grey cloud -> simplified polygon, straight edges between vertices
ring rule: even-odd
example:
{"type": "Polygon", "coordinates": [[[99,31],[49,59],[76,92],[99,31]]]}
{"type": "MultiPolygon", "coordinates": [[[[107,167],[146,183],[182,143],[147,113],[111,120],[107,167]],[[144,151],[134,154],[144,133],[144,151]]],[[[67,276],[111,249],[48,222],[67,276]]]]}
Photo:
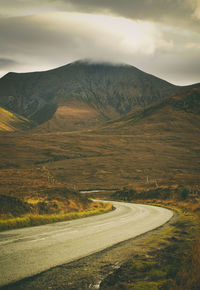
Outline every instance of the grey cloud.
{"type": "Polygon", "coordinates": [[[81,58],[90,58],[94,60],[118,62],[123,62],[131,64],[145,71],[156,75],[177,84],[186,84],[200,81],[199,51],[200,35],[195,32],[186,32],[176,29],[169,29],[161,31],[165,40],[172,41],[174,45],[172,49],[166,50],[158,49],[151,55],[136,52],[120,50],[120,40],[116,39],[116,35],[106,35],[107,31],[97,31],[89,26],[79,25],[69,22],[63,23],[49,17],[47,22],[46,16],[41,15],[39,16],[13,17],[0,19],[0,58],[10,60],[10,66],[8,61],[6,67],[2,68],[0,60],[0,70],[2,75],[9,70],[23,71],[42,70],[53,68],[81,58]],[[187,47],[186,43],[197,43],[197,46],[193,45],[187,47]]]}
{"type": "Polygon", "coordinates": [[[0,41],[1,45],[0,50],[0,54],[4,53],[4,54],[8,53],[13,54],[17,56],[22,55],[32,55],[40,57],[44,56],[49,56],[54,55],[55,58],[59,58],[59,52],[68,49],[72,49],[75,45],[76,40],[71,38],[69,40],[67,35],[61,31],[48,27],[48,23],[43,22],[39,21],[33,17],[19,17],[15,18],[8,18],[0,20],[0,41]]]}
{"type": "Polygon", "coordinates": [[[200,61],[198,61],[199,57],[199,51],[189,50],[191,51],[182,51],[176,50],[173,54],[169,53],[159,53],[153,56],[144,56],[140,58],[132,61],[134,64],[147,72],[167,80],[172,83],[176,84],[183,85],[191,84],[200,82],[200,61]]]}
{"type": "Polygon", "coordinates": [[[0,58],[0,69],[6,69],[6,68],[8,69],[14,66],[18,65],[18,62],[12,59],[4,58],[0,58]]]}
{"type": "Polygon", "coordinates": [[[151,20],[151,21],[167,23],[172,25],[200,30],[200,17],[198,18],[194,16],[198,4],[200,6],[199,0],[42,0],[44,1],[34,0],[25,1],[17,0],[0,0],[1,7],[6,14],[6,10],[11,13],[21,14],[26,13],[32,13],[51,10],[52,11],[60,10],[61,11],[75,11],[91,13],[108,13],[133,19],[146,20],[151,20]]]}
{"type": "Polygon", "coordinates": [[[37,13],[39,13],[47,11],[54,11],[55,9],[56,0],[42,0],[44,1],[38,0],[0,0],[0,5],[1,9],[0,14],[2,17],[17,16],[22,16],[29,15],[37,13]]]}
{"type": "Polygon", "coordinates": [[[69,10],[69,7],[73,7],[75,11],[79,10],[81,12],[114,13],[114,14],[134,19],[143,20],[160,21],[165,23],[169,23],[172,25],[190,27],[199,30],[200,19],[194,17],[195,10],[198,2],[194,0],[129,0],[83,0],[59,0],[61,1],[56,1],[58,8],[60,4],[64,9],[65,5],[69,10]]]}

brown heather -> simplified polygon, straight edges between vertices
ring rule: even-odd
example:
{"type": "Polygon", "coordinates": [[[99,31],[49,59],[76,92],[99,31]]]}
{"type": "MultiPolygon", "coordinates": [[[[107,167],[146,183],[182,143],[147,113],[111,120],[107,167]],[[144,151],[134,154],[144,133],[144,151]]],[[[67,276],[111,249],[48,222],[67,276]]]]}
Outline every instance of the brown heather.
{"type": "MultiPolygon", "coordinates": [[[[166,251],[155,249],[157,262],[155,267],[151,264],[147,266],[142,262],[131,268],[132,261],[129,268],[125,267],[122,277],[128,276],[123,289],[131,289],[132,285],[128,282],[132,274],[131,269],[148,269],[149,281],[143,280],[142,284],[135,289],[193,289],[199,289],[199,223],[200,155],[200,89],[194,88],[187,92],[130,113],[122,118],[108,123],[102,127],[89,130],[73,132],[0,132],[0,195],[8,198],[20,200],[19,207],[27,209],[27,215],[32,214],[42,222],[46,219],[52,221],[56,215],[60,216],[74,212],[87,211],[91,206],[91,202],[84,196],[79,194],[77,190],[102,188],[107,189],[117,189],[122,192],[133,189],[141,193],[141,199],[137,198],[137,202],[148,202],[177,209],[181,219],[168,230],[174,234],[170,236],[166,232],[166,241],[160,241],[167,245],[166,251]],[[188,191],[186,195],[182,193],[185,187],[188,191]],[[152,194],[150,202],[147,193],[152,194]],[[188,264],[193,266],[188,271],[188,264]],[[163,284],[165,288],[158,288],[163,284]],[[145,199],[142,195],[145,191],[145,199]]],[[[15,203],[9,202],[2,211],[2,219],[18,219],[18,213],[14,211],[15,203]]],[[[51,125],[56,127],[54,121],[62,119],[56,115],[51,125]]]]}

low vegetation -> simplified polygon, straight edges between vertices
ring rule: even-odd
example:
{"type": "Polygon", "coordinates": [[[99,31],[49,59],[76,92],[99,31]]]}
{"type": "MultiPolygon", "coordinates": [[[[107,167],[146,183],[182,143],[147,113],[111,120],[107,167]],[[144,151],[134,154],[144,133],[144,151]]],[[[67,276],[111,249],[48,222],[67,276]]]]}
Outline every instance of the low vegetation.
{"type": "Polygon", "coordinates": [[[50,223],[63,221],[81,218],[104,213],[111,211],[113,208],[112,204],[110,203],[96,202],[92,202],[89,208],[81,211],[75,211],[66,213],[44,214],[28,214],[22,215],[18,217],[4,219],[0,218],[0,229],[1,231],[11,229],[20,228],[25,227],[42,225],[50,223]]]}
{"type": "Polygon", "coordinates": [[[140,200],[140,199],[144,200],[148,199],[163,200],[178,200],[176,201],[186,200],[189,198],[193,197],[194,199],[200,197],[200,189],[198,188],[195,190],[191,189],[191,188],[184,185],[176,185],[170,186],[162,185],[160,186],[155,186],[154,188],[151,186],[142,189],[141,187],[139,190],[134,189],[131,185],[130,188],[126,187],[113,193],[113,195],[111,195],[111,198],[117,199],[125,201],[140,200]]]}
{"type": "Polygon", "coordinates": [[[131,258],[102,282],[101,289],[136,289],[140,290],[144,289],[148,290],[151,289],[155,290],[159,289],[168,290],[198,290],[200,287],[200,278],[199,274],[200,270],[200,201],[199,191],[195,191],[188,187],[175,185],[173,188],[164,186],[159,189],[154,189],[145,190],[138,186],[137,191],[130,186],[113,194],[112,197],[117,199],[141,203],[152,204],[169,208],[178,213],[169,224],[164,227],[161,233],[157,236],[144,240],[143,246],[143,250],[138,251],[138,255],[131,258]]]}
{"type": "MultiPolygon", "coordinates": [[[[1,220],[5,228],[22,226],[61,220],[78,216],[78,212],[87,212],[91,214],[107,209],[93,206],[91,201],[77,193],[78,190],[101,188],[111,189],[119,188],[111,198],[125,201],[155,204],[169,207],[179,212],[179,217],[175,223],[169,226],[163,236],[149,241],[149,250],[147,254],[135,257],[118,269],[113,279],[108,277],[106,287],[115,287],[115,282],[119,289],[184,289],[198,289],[199,282],[197,272],[199,268],[199,234],[200,192],[199,175],[200,133],[199,128],[200,116],[199,112],[200,96],[200,89],[195,89],[139,111],[134,111],[115,122],[111,122],[103,127],[83,132],[47,132],[45,128],[44,133],[36,132],[1,132],[0,171],[1,220]],[[187,262],[192,266],[188,271],[187,262]]],[[[61,114],[68,109],[63,106],[55,117],[62,123],[61,114]]]]}
{"type": "Polygon", "coordinates": [[[46,167],[42,167],[41,169],[33,170],[17,170],[13,175],[9,169],[5,175],[6,176],[1,176],[3,182],[0,187],[1,194],[0,195],[0,230],[4,230],[37,225],[73,219],[103,213],[112,210],[112,205],[107,203],[105,204],[101,202],[92,201],[85,196],[81,195],[78,191],[72,188],[69,188],[56,180],[46,167]]]}

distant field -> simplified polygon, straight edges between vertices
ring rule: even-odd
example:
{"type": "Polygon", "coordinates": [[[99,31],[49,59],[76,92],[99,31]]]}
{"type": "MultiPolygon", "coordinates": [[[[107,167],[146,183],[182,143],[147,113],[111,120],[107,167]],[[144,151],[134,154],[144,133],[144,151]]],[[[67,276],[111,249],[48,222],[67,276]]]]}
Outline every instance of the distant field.
{"type": "Polygon", "coordinates": [[[40,191],[47,187],[64,185],[72,189],[119,188],[135,182],[143,184],[153,182],[158,185],[163,183],[167,185],[176,184],[199,186],[200,174],[200,131],[199,127],[200,121],[200,89],[193,89],[179,96],[172,97],[129,114],[116,121],[109,122],[101,127],[97,127],[92,130],[73,132],[64,132],[38,133],[34,132],[0,133],[0,157],[1,163],[0,168],[1,172],[0,179],[0,193],[18,192],[40,191]]]}
{"type": "Polygon", "coordinates": [[[121,188],[135,182],[145,185],[148,179],[148,183],[154,183],[170,185],[174,184],[195,185],[199,185],[199,175],[200,169],[199,158],[200,146],[198,140],[200,140],[200,136],[193,132],[185,134],[182,131],[177,138],[168,131],[161,135],[157,134],[150,135],[146,132],[136,132],[134,134],[114,135],[105,134],[101,135],[86,133],[73,133],[36,134],[32,135],[28,133],[19,134],[5,133],[1,135],[1,145],[0,156],[1,160],[0,179],[0,194],[19,196],[23,195],[27,196],[41,194],[47,188],[65,186],[74,190],[83,189],[108,188],[121,188]]]}

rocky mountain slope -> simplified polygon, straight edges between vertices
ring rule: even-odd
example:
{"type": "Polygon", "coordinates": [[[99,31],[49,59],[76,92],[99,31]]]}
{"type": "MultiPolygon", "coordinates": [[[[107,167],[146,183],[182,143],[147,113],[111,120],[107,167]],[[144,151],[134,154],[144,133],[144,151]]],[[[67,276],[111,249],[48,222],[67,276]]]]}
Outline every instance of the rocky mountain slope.
{"type": "Polygon", "coordinates": [[[197,88],[192,88],[186,91],[160,101],[156,103],[129,113],[122,117],[117,120],[108,122],[103,131],[117,132],[121,132],[133,130],[135,131],[137,127],[144,132],[149,130],[149,132],[154,133],[155,131],[159,132],[168,131],[182,131],[186,133],[194,131],[195,132],[200,132],[199,128],[200,120],[200,87],[195,87],[197,88]]]}
{"type": "Polygon", "coordinates": [[[15,131],[28,129],[32,127],[33,125],[29,120],[15,113],[13,113],[1,107],[0,108],[0,131],[15,131]]]}
{"type": "Polygon", "coordinates": [[[146,106],[173,95],[178,92],[186,89],[186,87],[178,87],[129,65],[117,65],[97,63],[97,64],[82,61],[78,61],[52,70],[42,72],[24,73],[9,73],[0,79],[0,104],[6,108],[24,116],[38,124],[43,124],[40,129],[58,130],[59,128],[68,131],[86,128],[117,118],[129,112],[133,109],[146,106]]]}

